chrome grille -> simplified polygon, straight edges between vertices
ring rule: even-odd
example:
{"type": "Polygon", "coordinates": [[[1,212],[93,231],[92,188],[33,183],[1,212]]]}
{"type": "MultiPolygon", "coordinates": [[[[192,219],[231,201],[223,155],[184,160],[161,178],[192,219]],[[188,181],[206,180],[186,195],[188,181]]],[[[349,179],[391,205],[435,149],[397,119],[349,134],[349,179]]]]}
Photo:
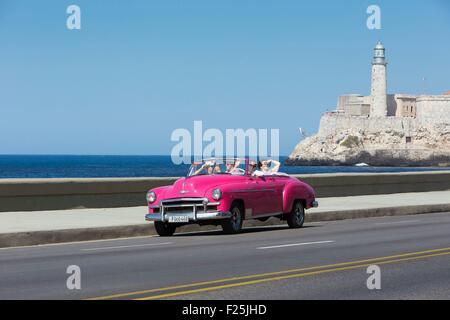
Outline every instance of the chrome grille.
{"type": "Polygon", "coordinates": [[[171,199],[161,200],[159,206],[153,206],[153,213],[161,213],[161,218],[163,222],[167,215],[187,214],[191,216],[194,221],[197,219],[197,213],[205,213],[209,211],[216,211],[218,207],[219,203],[218,202],[210,203],[207,198],[179,198],[175,199],[171,199]]]}

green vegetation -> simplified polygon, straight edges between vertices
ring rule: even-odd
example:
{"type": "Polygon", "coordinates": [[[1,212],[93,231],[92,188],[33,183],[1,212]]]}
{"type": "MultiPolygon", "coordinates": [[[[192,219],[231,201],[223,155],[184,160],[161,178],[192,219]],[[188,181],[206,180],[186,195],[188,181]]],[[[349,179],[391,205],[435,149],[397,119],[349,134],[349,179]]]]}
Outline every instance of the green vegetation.
{"type": "Polygon", "coordinates": [[[351,148],[358,147],[360,144],[360,140],[358,137],[354,136],[348,136],[345,140],[340,143],[340,145],[345,147],[347,148],[351,148]]]}

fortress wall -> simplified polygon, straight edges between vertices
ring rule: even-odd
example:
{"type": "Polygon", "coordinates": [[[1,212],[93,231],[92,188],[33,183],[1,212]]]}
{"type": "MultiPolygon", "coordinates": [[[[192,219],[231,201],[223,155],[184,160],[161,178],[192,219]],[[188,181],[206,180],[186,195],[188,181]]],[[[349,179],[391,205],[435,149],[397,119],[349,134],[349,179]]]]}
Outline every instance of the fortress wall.
{"type": "Polygon", "coordinates": [[[436,120],[437,122],[450,121],[450,96],[441,95],[443,96],[421,96],[417,98],[416,106],[417,108],[417,118],[422,120],[429,121],[436,120]]]}
{"type": "Polygon", "coordinates": [[[322,116],[320,123],[320,128],[318,134],[320,136],[325,136],[332,135],[350,129],[360,129],[366,132],[395,131],[402,132],[414,130],[417,126],[417,122],[413,119],[393,117],[378,118],[362,117],[357,117],[334,113],[327,113],[322,116]]]}

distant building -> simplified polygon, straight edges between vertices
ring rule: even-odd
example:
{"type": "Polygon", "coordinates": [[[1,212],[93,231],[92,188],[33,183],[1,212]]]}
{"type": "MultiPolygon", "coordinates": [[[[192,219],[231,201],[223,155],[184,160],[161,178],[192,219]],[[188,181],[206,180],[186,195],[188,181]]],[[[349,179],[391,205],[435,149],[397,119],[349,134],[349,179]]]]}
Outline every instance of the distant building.
{"type": "Polygon", "coordinates": [[[408,94],[387,94],[387,63],[385,53],[385,49],[382,43],[378,42],[374,49],[374,54],[372,62],[371,93],[370,97],[358,94],[340,95],[335,112],[351,116],[378,117],[396,117],[415,118],[419,115],[420,117],[441,119],[442,115],[446,118],[450,119],[450,90],[442,95],[423,95],[419,96],[408,94]]]}

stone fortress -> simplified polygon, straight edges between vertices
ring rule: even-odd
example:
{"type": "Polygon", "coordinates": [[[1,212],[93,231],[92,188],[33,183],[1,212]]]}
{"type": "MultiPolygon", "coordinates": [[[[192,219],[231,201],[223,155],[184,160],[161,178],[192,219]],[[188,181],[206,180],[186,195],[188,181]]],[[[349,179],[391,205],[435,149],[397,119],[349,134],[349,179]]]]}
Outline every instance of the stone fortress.
{"type": "Polygon", "coordinates": [[[318,133],[302,140],[296,147],[285,163],[293,165],[344,165],[367,164],[373,166],[450,166],[450,91],[442,95],[387,94],[387,64],[384,47],[380,41],[375,48],[372,64],[371,95],[365,96],[356,94],[346,95],[339,97],[336,110],[332,112],[327,112],[322,116],[318,133]]]}

